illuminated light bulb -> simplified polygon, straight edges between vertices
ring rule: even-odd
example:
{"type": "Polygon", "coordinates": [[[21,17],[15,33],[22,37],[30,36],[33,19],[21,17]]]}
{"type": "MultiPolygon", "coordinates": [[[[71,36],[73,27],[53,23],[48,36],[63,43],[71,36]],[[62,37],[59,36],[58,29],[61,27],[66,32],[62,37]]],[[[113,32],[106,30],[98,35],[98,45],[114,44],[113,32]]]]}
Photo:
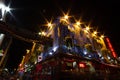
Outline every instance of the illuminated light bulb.
{"type": "Polygon", "coordinates": [[[97,31],[93,31],[95,32],[92,34],[96,35],[97,33],[97,31]]]}
{"type": "Polygon", "coordinates": [[[79,27],[80,23],[80,22],[76,22],[76,23],[79,27]]]}
{"type": "Polygon", "coordinates": [[[41,35],[43,33],[40,32],[37,34],[41,35]]]}
{"type": "Polygon", "coordinates": [[[8,13],[11,9],[9,7],[5,7],[5,9],[8,13]]]}
{"type": "Polygon", "coordinates": [[[65,15],[64,18],[67,19],[68,19],[68,15],[65,15]]]}
{"type": "Polygon", "coordinates": [[[87,52],[86,51],[83,52],[86,56],[87,52]]]}
{"type": "Polygon", "coordinates": [[[86,27],[87,32],[89,29],[90,31],[90,27],[86,27]]]}
{"type": "Polygon", "coordinates": [[[42,32],[41,35],[45,36],[45,32],[42,32]]]}
{"type": "Polygon", "coordinates": [[[102,35],[101,36],[100,38],[104,38],[106,36],[102,35]]]}
{"type": "Polygon", "coordinates": [[[94,37],[97,35],[97,31],[94,31],[92,34],[93,38],[94,37]]]}
{"type": "Polygon", "coordinates": [[[52,55],[54,53],[51,52],[48,54],[52,55]]]}
{"type": "Polygon", "coordinates": [[[50,23],[48,23],[48,27],[51,27],[53,25],[50,23]]]}

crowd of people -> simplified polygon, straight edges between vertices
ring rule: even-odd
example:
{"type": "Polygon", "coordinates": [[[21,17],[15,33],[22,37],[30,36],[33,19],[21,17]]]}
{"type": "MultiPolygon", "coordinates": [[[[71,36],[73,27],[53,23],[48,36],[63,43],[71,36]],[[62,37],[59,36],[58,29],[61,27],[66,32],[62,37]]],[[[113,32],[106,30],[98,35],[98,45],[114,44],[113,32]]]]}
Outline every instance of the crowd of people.
{"type": "Polygon", "coordinates": [[[10,73],[4,70],[5,71],[1,71],[0,74],[0,80],[33,80],[32,75],[31,73],[27,72],[24,73],[20,71],[21,72],[11,73],[10,73]]]}

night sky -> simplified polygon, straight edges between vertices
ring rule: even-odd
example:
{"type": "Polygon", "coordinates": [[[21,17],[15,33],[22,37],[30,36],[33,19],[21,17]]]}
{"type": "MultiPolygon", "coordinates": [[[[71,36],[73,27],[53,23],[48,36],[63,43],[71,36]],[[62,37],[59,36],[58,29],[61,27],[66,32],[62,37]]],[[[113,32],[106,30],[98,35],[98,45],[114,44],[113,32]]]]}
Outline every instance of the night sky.
{"type": "MultiPolygon", "coordinates": [[[[98,32],[102,33],[109,37],[113,46],[113,47],[118,55],[120,55],[120,48],[119,50],[120,43],[120,39],[119,34],[120,36],[119,25],[120,14],[119,10],[120,6],[120,2],[113,0],[93,0],[95,1],[87,0],[89,1],[85,0],[6,0],[6,4],[10,4],[10,7],[14,9],[14,10],[11,11],[11,15],[10,12],[7,16],[7,21],[11,24],[15,25],[18,27],[26,29],[36,33],[40,31],[40,29],[43,29],[42,25],[45,23],[46,23],[45,18],[49,21],[58,17],[59,16],[63,15],[62,12],[63,12],[67,13],[69,10],[69,14],[76,17],[77,19],[81,18],[83,22],[86,22],[91,24],[91,27],[93,27],[98,30],[98,32]]],[[[19,40],[15,40],[12,45],[13,46],[10,51],[10,55],[11,55],[15,54],[15,58],[17,58],[17,59],[13,59],[14,57],[12,56],[12,60],[10,57],[9,59],[11,60],[6,64],[14,65],[10,63],[9,62],[12,61],[12,63],[16,63],[17,64],[13,66],[15,66],[19,63],[21,58],[17,56],[21,56],[25,53],[25,49],[32,46],[31,45],[31,44],[19,40]],[[18,58],[19,60],[17,60],[18,58]]]]}

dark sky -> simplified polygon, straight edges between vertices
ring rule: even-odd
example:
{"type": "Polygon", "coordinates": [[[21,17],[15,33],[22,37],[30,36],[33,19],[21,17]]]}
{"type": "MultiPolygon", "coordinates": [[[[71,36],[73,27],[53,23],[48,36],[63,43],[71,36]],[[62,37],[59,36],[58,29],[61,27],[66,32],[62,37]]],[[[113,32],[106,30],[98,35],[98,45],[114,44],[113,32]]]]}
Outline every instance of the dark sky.
{"type": "MultiPolygon", "coordinates": [[[[62,15],[62,11],[66,13],[67,12],[69,11],[69,14],[74,16],[77,18],[82,18],[82,21],[85,22],[91,23],[91,28],[92,26],[94,27],[100,32],[104,33],[105,35],[109,37],[113,46],[113,47],[117,53],[118,54],[120,55],[120,51],[119,49],[120,43],[120,39],[119,34],[120,36],[119,25],[120,14],[119,10],[120,6],[120,2],[113,0],[76,0],[6,0],[6,4],[10,3],[10,7],[15,9],[10,12],[12,13],[7,15],[9,16],[7,18],[9,23],[10,23],[17,26],[18,27],[24,28],[37,33],[40,29],[44,28],[40,26],[45,23],[46,23],[45,18],[49,20],[49,21],[53,18],[57,18],[57,17],[62,15]]],[[[21,43],[21,45],[19,46],[22,50],[23,51],[22,46],[26,46],[28,47],[28,44],[24,42],[20,41],[21,43]],[[22,44],[23,42],[23,45],[22,44]]],[[[19,56],[19,49],[18,52],[16,50],[16,56],[19,56]]],[[[20,53],[24,53],[25,52],[22,52],[20,53]]],[[[19,44],[19,39],[18,41],[19,44]]],[[[15,41],[16,42],[17,44],[17,41],[15,41]]]]}

